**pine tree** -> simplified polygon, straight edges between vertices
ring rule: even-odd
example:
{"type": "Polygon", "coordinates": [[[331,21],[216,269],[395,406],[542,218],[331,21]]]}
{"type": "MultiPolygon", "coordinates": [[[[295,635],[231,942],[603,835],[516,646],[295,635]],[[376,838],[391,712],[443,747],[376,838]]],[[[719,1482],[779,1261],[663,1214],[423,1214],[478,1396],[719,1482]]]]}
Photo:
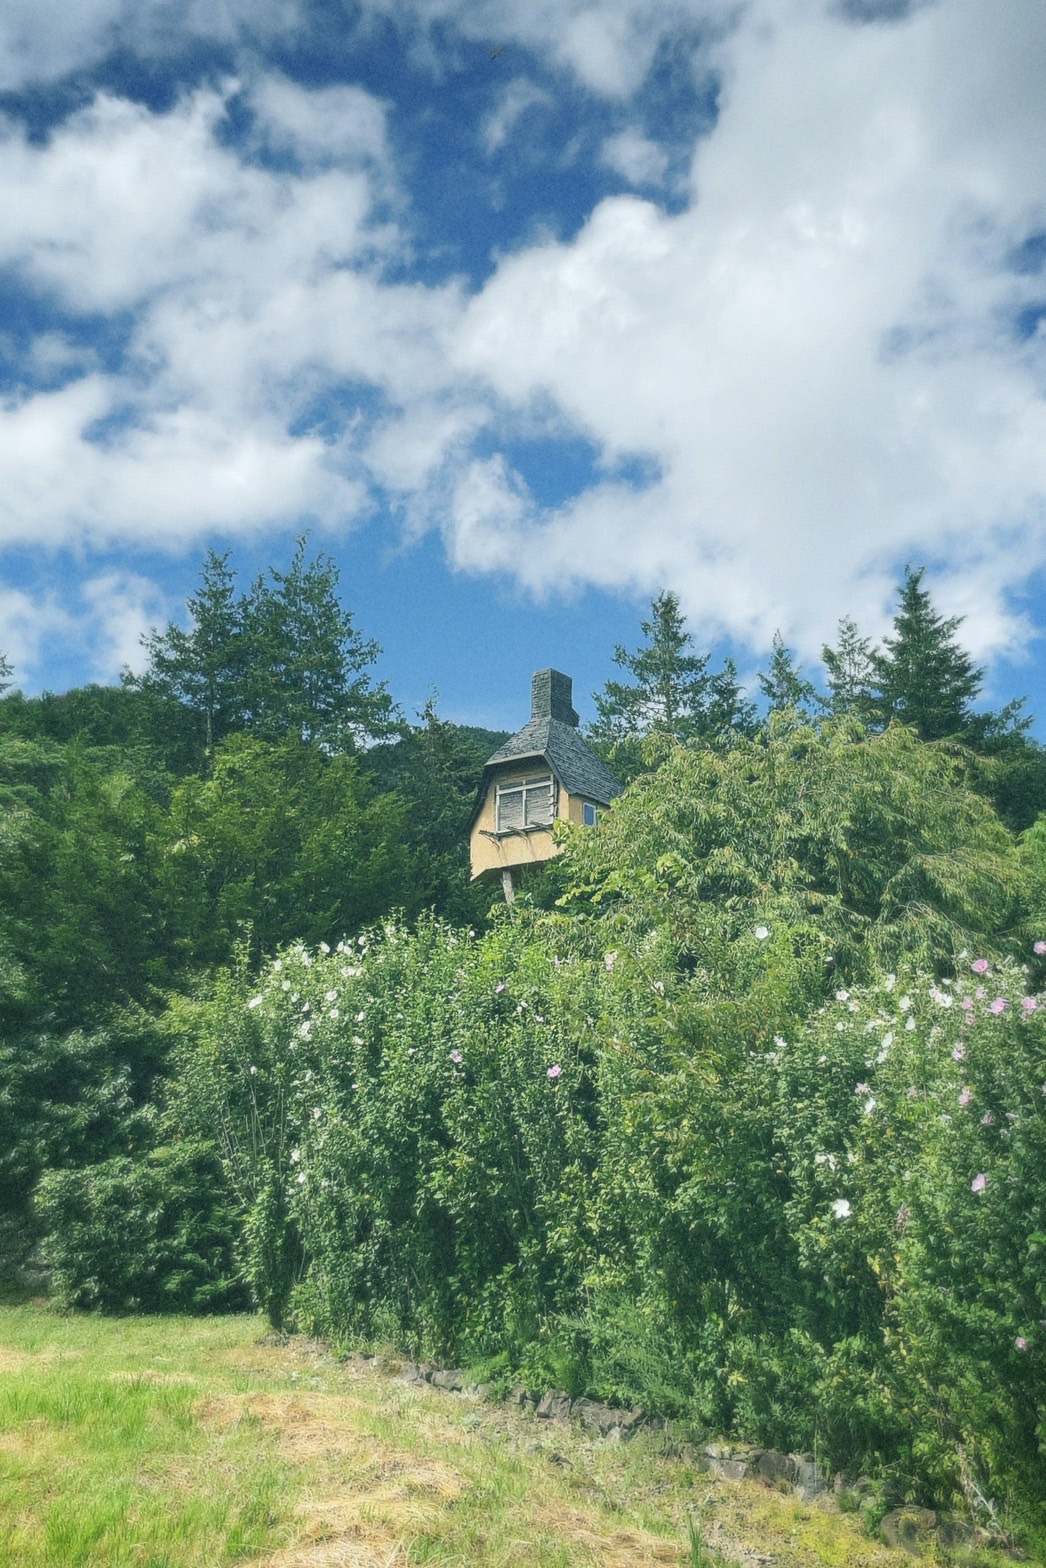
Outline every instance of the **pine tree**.
{"type": "Polygon", "coordinates": [[[192,621],[188,632],[171,622],[163,633],[154,630],[142,640],[150,658],[145,675],[123,675],[126,686],[184,704],[200,716],[204,751],[208,755],[216,743],[244,725],[248,657],[242,600],[235,597],[235,575],[228,565],[228,553],[220,555],[211,550],[205,558],[198,590],[186,603],[192,621]]]}
{"type": "Polygon", "coordinates": [[[813,684],[801,676],[793,660],[791,652],[784,644],[779,631],[774,633],[772,651],[768,671],[759,675],[760,688],[766,698],[771,712],[791,711],[801,716],[808,716],[812,706],[821,704],[813,684]]]}
{"type": "Polygon", "coordinates": [[[675,594],[663,590],[651,604],[651,619],[640,622],[648,644],[632,654],[618,644],[613,655],[614,663],[634,676],[634,684],[608,680],[602,694],[593,694],[599,717],[590,732],[595,739],[614,744],[656,732],[666,733],[682,741],[693,737],[703,718],[710,684],[706,658],[692,653],[692,640],[675,594]]]}
{"type": "Polygon", "coordinates": [[[856,622],[847,615],[838,622],[838,644],[834,650],[827,645],[822,646],[822,659],[826,668],[829,691],[828,706],[834,716],[851,715],[867,723],[872,712],[873,654],[871,639],[860,636],[856,622]]]}
{"type": "Polygon", "coordinates": [[[338,571],[329,557],[321,556],[308,563],[305,558],[305,537],[301,537],[288,571],[270,570],[269,579],[258,577],[245,604],[244,621],[248,652],[247,709],[251,731],[272,738],[289,734],[337,749],[351,749],[366,740],[390,735],[394,727],[394,706],[384,683],[372,684],[368,671],[380,651],[377,643],[363,638],[354,626],[351,613],[342,608],[337,595],[338,571]]]}
{"type": "Polygon", "coordinates": [[[935,612],[928,592],[921,586],[925,568],[907,568],[899,594],[899,606],[894,619],[894,636],[885,638],[883,647],[869,656],[873,675],[872,698],[880,722],[885,725],[893,719],[916,728],[922,739],[932,740],[961,735],[973,719],[969,706],[980,691],[984,672],[958,644],[954,634],[962,623],[962,617],[944,617],[935,612]]]}

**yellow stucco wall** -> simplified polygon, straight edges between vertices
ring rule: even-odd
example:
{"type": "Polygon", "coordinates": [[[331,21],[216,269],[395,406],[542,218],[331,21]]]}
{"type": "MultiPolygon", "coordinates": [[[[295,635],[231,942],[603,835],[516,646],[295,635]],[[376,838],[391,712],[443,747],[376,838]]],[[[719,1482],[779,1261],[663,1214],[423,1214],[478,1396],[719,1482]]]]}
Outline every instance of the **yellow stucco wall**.
{"type": "MultiPolygon", "coordinates": [[[[494,836],[496,816],[496,786],[549,777],[550,770],[547,764],[514,768],[510,763],[491,777],[482,806],[472,829],[470,844],[472,878],[545,861],[560,852],[560,847],[554,843],[551,829],[532,829],[498,837],[494,836]]],[[[581,825],[583,821],[583,799],[570,795],[560,785],[556,805],[556,817],[581,825]]]]}

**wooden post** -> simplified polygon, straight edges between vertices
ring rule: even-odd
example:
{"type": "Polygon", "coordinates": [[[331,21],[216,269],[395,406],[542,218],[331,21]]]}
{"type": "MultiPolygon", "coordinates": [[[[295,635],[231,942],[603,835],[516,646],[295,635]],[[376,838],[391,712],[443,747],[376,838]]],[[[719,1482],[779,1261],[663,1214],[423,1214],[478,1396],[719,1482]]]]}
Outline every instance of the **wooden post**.
{"type": "Polygon", "coordinates": [[[512,869],[504,866],[501,873],[503,893],[506,903],[511,906],[514,902],[515,896],[513,881],[512,869]]]}

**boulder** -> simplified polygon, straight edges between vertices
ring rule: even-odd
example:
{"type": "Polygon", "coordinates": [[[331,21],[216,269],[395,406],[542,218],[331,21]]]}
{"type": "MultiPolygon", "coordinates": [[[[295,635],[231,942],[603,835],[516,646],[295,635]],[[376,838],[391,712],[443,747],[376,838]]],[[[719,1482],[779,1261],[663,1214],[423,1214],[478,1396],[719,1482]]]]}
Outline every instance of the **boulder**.
{"type": "Polygon", "coordinates": [[[880,1532],[887,1545],[905,1550],[913,1554],[920,1554],[930,1543],[937,1524],[937,1515],[934,1510],[920,1507],[906,1506],[889,1512],[880,1522],[880,1532]]]}

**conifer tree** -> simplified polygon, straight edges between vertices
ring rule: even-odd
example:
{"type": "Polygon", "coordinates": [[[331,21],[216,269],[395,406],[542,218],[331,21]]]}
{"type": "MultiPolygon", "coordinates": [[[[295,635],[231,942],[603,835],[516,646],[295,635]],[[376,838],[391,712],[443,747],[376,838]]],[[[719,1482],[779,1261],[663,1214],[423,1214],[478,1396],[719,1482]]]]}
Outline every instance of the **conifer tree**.
{"type": "Polygon", "coordinates": [[[800,715],[809,715],[812,707],[821,704],[813,684],[803,678],[795,664],[791,652],[784,644],[779,631],[774,634],[771,656],[767,672],[759,674],[759,683],[771,712],[792,711],[800,715]]]}
{"type": "Polygon", "coordinates": [[[696,655],[676,594],[663,590],[651,604],[651,618],[640,623],[648,644],[632,653],[617,644],[613,657],[614,663],[634,676],[633,685],[609,679],[602,693],[593,695],[599,716],[591,732],[596,739],[614,743],[660,731],[681,740],[690,738],[705,709],[709,686],[706,657],[696,655]]]}
{"type": "Polygon", "coordinates": [[[885,637],[883,647],[869,656],[873,675],[872,698],[880,722],[885,726],[892,718],[915,728],[923,739],[933,740],[960,735],[972,720],[969,706],[980,690],[984,673],[954,638],[963,617],[944,617],[935,612],[928,592],[921,586],[925,568],[907,568],[899,594],[899,605],[894,620],[894,635],[885,637]]]}
{"type": "Polygon", "coordinates": [[[829,692],[828,707],[834,716],[851,715],[867,723],[872,709],[873,653],[871,639],[861,636],[856,622],[848,615],[838,622],[838,643],[834,649],[824,644],[822,648],[822,659],[826,669],[829,692]]]}

